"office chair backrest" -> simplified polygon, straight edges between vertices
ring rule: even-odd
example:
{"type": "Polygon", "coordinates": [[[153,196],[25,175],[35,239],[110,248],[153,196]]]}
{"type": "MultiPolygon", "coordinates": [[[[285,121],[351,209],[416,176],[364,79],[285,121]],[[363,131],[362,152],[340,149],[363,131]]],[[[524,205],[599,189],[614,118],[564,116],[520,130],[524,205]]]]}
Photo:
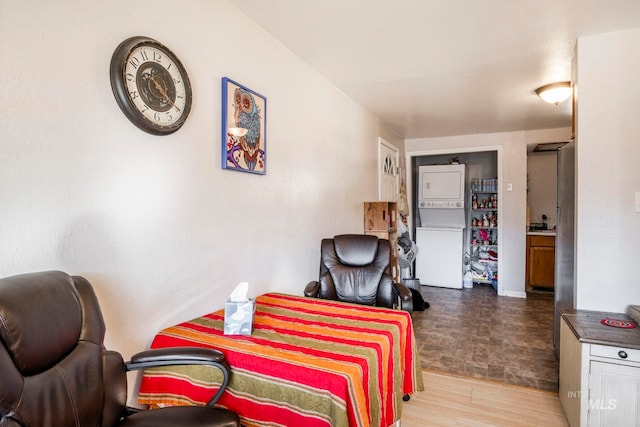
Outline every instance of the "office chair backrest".
{"type": "Polygon", "coordinates": [[[102,425],[105,396],[103,377],[103,342],[105,326],[97,300],[90,284],[80,277],[77,281],[61,271],[27,274],[0,279],[0,424],[7,425],[49,426],[102,425]]]}
{"type": "Polygon", "coordinates": [[[367,235],[348,234],[335,236],[331,239],[323,239],[321,245],[320,288],[320,297],[361,304],[394,307],[394,298],[392,278],[390,274],[390,241],[367,235]]]}

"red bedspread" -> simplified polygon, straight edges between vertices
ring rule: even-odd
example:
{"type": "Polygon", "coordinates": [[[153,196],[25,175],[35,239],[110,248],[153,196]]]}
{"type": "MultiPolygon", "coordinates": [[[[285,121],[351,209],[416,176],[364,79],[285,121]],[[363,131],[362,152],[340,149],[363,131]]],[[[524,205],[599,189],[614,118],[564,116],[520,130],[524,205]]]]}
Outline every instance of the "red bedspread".
{"type": "MultiPolygon", "coordinates": [[[[154,339],[151,348],[178,346],[209,346],[222,350],[231,366],[230,383],[218,404],[239,413],[244,426],[303,426],[308,427],[389,426],[400,418],[403,395],[423,390],[422,373],[417,354],[411,318],[408,312],[272,293],[257,297],[252,336],[223,336],[224,311],[221,310],[163,330],[154,339]]],[[[201,366],[192,366],[147,370],[143,376],[139,399],[141,403],[155,405],[196,404],[208,401],[220,380],[214,369],[201,366]]]]}

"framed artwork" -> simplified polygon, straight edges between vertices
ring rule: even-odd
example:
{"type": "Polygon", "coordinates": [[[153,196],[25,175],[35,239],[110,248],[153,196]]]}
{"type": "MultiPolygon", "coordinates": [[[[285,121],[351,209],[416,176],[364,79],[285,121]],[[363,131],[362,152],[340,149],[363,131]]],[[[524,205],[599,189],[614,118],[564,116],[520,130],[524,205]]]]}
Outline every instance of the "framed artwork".
{"type": "Polygon", "coordinates": [[[222,80],[222,168],[258,174],[266,174],[266,115],[267,101],[265,97],[250,89],[224,76],[222,80]]]}

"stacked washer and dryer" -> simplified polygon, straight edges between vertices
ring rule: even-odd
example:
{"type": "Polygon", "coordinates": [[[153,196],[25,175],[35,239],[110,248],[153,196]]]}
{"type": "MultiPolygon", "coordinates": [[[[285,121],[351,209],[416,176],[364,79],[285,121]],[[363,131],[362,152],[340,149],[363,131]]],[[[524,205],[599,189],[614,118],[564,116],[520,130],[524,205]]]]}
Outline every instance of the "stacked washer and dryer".
{"type": "Polygon", "coordinates": [[[419,167],[419,185],[417,206],[419,210],[420,226],[416,227],[416,241],[417,249],[415,272],[421,284],[435,286],[459,289],[463,288],[464,230],[466,226],[465,191],[465,164],[450,164],[448,165],[432,165],[419,167]]]}

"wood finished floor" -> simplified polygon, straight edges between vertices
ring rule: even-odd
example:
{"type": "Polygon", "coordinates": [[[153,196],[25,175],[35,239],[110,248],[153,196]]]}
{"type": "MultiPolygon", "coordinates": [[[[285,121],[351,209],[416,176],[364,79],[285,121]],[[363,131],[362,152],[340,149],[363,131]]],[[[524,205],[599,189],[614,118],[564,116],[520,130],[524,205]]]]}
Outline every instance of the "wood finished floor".
{"type": "Polygon", "coordinates": [[[450,289],[426,286],[420,286],[420,291],[431,307],[423,312],[415,312],[412,316],[421,363],[424,369],[463,376],[498,381],[509,384],[540,389],[557,393],[559,364],[553,350],[553,293],[529,293],[527,298],[498,297],[492,287],[487,285],[475,285],[473,289],[450,289]]]}
{"type": "Polygon", "coordinates": [[[425,391],[414,394],[409,402],[403,402],[402,414],[400,427],[447,427],[454,426],[477,427],[529,427],[534,426],[557,427],[569,427],[562,409],[557,394],[542,390],[511,385],[500,382],[441,374],[430,370],[424,370],[423,375],[425,391]]]}

